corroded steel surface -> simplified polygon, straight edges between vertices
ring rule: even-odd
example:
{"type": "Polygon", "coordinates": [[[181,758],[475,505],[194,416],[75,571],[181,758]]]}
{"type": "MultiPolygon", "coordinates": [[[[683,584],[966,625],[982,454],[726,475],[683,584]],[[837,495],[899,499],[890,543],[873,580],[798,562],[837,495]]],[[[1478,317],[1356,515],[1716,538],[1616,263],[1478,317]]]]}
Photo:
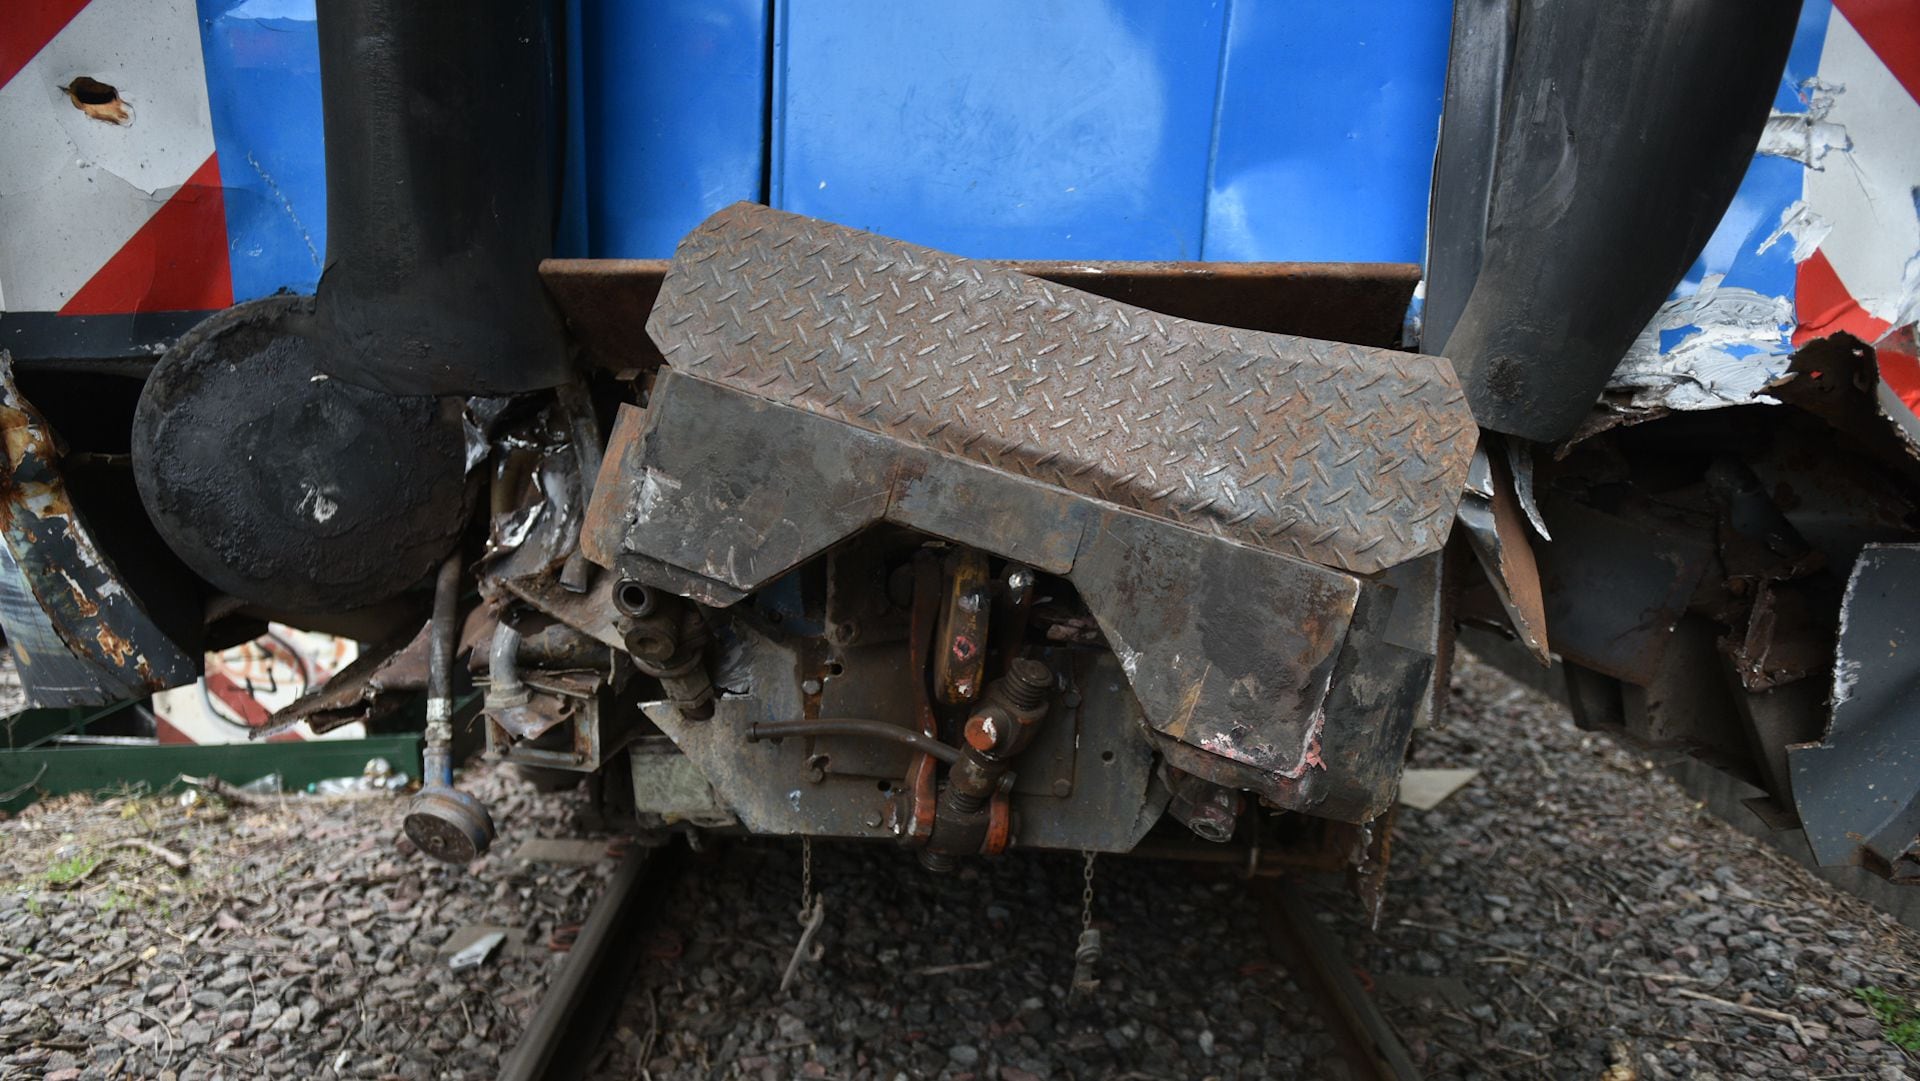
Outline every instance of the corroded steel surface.
{"type": "Polygon", "coordinates": [[[198,658],[171,637],[109,559],[74,504],[60,466],[61,447],[53,427],[15,385],[11,357],[0,350],[0,620],[13,651],[21,682],[34,706],[100,705],[192,682],[199,674],[198,658]]]}
{"type": "Polygon", "coordinates": [[[759,206],[738,204],[715,215],[682,242],[647,327],[670,365],[688,375],[1268,550],[1366,574],[1436,549],[1447,536],[1477,432],[1449,364],[1438,358],[1225,328],[1159,315],[1012,271],[759,206]]]}

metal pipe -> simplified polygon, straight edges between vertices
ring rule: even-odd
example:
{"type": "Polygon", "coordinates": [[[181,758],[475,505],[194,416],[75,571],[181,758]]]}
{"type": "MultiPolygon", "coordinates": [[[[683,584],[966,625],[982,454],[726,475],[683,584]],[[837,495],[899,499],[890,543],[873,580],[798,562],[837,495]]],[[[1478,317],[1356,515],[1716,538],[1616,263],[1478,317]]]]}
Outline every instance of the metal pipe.
{"type": "MultiPolygon", "coordinates": [[[[582,382],[562,384],[556,391],[557,400],[568,422],[570,441],[578,473],[579,505],[583,514],[592,501],[596,481],[604,454],[597,416],[589,392],[582,382]]],[[[574,593],[586,593],[591,582],[592,569],[583,552],[577,547],[568,556],[559,578],[563,587],[574,593]]]]}
{"type": "Polygon", "coordinates": [[[428,693],[423,769],[426,783],[448,787],[452,786],[452,671],[458,631],[458,601],[462,554],[456,549],[441,565],[437,574],[429,634],[428,693]]]}
{"type": "Polygon", "coordinates": [[[806,719],[798,720],[754,723],[747,728],[746,739],[751,742],[794,736],[838,736],[877,739],[899,743],[951,765],[961,760],[961,752],[956,748],[916,731],[885,722],[865,719],[806,719]]]}
{"type": "Polygon", "coordinates": [[[524,703],[529,695],[517,669],[523,636],[504,619],[496,625],[489,653],[489,687],[485,701],[489,708],[505,708],[524,703]]]}

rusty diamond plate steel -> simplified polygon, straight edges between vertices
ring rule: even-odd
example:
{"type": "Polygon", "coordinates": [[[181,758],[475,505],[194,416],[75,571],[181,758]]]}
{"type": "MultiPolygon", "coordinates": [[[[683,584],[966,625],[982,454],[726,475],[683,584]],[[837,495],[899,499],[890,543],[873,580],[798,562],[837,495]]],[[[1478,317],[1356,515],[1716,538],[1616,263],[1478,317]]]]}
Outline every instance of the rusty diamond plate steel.
{"type": "Polygon", "coordinates": [[[1438,548],[1446,539],[1478,431],[1446,359],[1215,326],[1160,315],[1006,269],[744,202],[719,211],[681,242],[647,327],[670,365],[692,376],[1252,545],[1358,573],[1377,571],[1438,548]]]}

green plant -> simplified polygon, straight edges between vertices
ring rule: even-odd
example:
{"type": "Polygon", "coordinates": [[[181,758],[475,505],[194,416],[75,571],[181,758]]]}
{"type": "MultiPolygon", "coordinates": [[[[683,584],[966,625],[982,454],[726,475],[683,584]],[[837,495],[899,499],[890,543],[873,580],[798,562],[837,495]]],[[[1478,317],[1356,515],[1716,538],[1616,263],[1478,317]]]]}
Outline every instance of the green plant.
{"type": "Polygon", "coordinates": [[[1856,996],[1870,1008],[1880,1022],[1887,1041],[1909,1052],[1920,1052],[1920,1006],[1909,1000],[1904,1000],[1877,987],[1864,987],[1856,990],[1856,996]]]}
{"type": "Polygon", "coordinates": [[[67,859],[58,861],[49,868],[45,875],[46,880],[50,885],[59,886],[70,884],[83,878],[94,870],[101,861],[101,857],[90,852],[83,851],[67,859]]]}

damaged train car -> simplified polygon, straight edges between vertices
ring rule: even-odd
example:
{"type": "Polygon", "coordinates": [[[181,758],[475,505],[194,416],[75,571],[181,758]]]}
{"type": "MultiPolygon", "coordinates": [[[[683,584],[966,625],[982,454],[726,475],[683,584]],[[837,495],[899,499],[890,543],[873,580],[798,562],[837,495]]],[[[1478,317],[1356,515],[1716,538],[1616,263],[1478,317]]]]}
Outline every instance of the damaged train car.
{"type": "Polygon", "coordinates": [[[1376,896],[1409,740],[1438,717],[1460,628],[1500,635],[1541,665],[1561,664],[1579,723],[1703,758],[1759,788],[1758,813],[1807,835],[1820,859],[1920,879],[1920,216],[1920,50],[1910,5],[1889,0],[1383,3],[1348,13],[1301,5],[1168,6],[1112,0],[964,13],[927,6],[367,0],[77,0],[12,10],[1,56],[0,413],[8,436],[0,624],[37,703],[108,703],[193,681],[202,655],[284,623],[353,638],[359,658],[255,728],[255,735],[424,715],[428,773],[404,826],[428,855],[465,861],[492,840],[490,811],[452,781],[461,736],[544,778],[585,778],[599,811],[633,829],[860,838],[902,845],[935,871],[1016,848],[1190,854],[1351,872],[1376,896]]]}

